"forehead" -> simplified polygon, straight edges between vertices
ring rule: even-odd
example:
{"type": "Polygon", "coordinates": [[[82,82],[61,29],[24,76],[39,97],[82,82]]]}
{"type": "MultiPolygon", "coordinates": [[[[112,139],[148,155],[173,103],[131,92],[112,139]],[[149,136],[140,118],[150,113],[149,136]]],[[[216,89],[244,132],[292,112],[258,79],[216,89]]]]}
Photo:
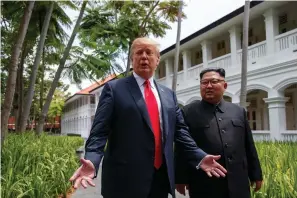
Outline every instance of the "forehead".
{"type": "Polygon", "coordinates": [[[207,79],[216,78],[217,79],[222,78],[224,77],[220,76],[220,74],[216,72],[212,71],[211,72],[207,72],[203,75],[202,79],[207,79]]]}
{"type": "Polygon", "coordinates": [[[137,50],[156,50],[156,47],[154,45],[145,43],[138,43],[140,44],[135,44],[134,49],[137,50]]]}

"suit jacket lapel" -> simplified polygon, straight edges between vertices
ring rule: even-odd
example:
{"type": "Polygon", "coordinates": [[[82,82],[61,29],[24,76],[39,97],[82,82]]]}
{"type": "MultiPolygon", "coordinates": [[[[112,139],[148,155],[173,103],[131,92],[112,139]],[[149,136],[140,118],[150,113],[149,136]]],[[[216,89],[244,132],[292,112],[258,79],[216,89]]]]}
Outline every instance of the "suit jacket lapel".
{"type": "Polygon", "coordinates": [[[164,141],[163,141],[165,144],[168,133],[167,124],[168,126],[167,120],[168,122],[168,114],[166,110],[167,108],[166,103],[168,103],[168,101],[166,101],[166,97],[163,89],[154,81],[158,92],[161,104],[162,118],[162,124],[164,141]]]}
{"type": "Polygon", "coordinates": [[[145,101],[144,100],[140,89],[138,85],[136,80],[135,80],[134,76],[130,75],[132,76],[128,77],[126,82],[129,83],[129,87],[128,85],[131,95],[133,96],[134,100],[142,115],[145,121],[152,132],[153,132],[149,117],[145,101]]]}

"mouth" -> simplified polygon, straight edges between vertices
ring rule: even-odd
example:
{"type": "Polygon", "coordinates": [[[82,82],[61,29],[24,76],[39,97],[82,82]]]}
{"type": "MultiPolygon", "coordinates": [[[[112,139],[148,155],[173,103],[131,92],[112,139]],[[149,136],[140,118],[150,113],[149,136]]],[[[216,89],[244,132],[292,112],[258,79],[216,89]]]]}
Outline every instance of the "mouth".
{"type": "Polygon", "coordinates": [[[143,68],[147,68],[149,65],[146,63],[142,63],[139,65],[143,68]]]}

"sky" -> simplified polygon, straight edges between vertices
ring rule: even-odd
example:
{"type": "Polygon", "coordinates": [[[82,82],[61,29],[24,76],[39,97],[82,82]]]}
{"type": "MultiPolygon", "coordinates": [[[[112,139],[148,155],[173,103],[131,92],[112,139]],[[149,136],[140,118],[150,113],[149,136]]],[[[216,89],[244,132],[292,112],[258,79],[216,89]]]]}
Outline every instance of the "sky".
{"type": "MultiPolygon", "coordinates": [[[[185,38],[190,35],[217,20],[228,14],[238,8],[244,5],[245,0],[184,0],[186,6],[182,8],[187,17],[187,18],[182,20],[181,27],[181,39],[185,38]]],[[[166,36],[162,38],[152,38],[155,40],[161,45],[161,51],[172,45],[176,42],[177,28],[177,23],[171,23],[170,25],[172,28],[166,31],[166,36]]],[[[78,13],[70,10],[64,11],[69,15],[71,19],[77,19],[78,13]]],[[[75,85],[71,85],[68,91],[72,94],[80,90],[75,85]]],[[[82,84],[82,88],[85,88],[93,84],[90,80],[85,80],[82,84]]],[[[70,36],[72,29],[68,29],[70,30],[66,30],[70,36]]],[[[78,44],[77,39],[73,44],[78,44]]],[[[66,80],[63,80],[67,83],[70,83],[66,80]]]]}

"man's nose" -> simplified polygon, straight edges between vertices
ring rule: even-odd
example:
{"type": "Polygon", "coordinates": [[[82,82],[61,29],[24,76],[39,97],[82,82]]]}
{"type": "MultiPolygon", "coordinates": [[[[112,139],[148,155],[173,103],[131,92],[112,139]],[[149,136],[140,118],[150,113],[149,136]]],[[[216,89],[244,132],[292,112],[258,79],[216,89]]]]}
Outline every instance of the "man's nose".
{"type": "Polygon", "coordinates": [[[142,58],[147,58],[148,56],[146,52],[144,52],[146,51],[142,52],[141,57],[142,58]]]}
{"type": "Polygon", "coordinates": [[[210,87],[211,89],[212,86],[211,81],[209,81],[206,87],[209,88],[210,87]]]}

